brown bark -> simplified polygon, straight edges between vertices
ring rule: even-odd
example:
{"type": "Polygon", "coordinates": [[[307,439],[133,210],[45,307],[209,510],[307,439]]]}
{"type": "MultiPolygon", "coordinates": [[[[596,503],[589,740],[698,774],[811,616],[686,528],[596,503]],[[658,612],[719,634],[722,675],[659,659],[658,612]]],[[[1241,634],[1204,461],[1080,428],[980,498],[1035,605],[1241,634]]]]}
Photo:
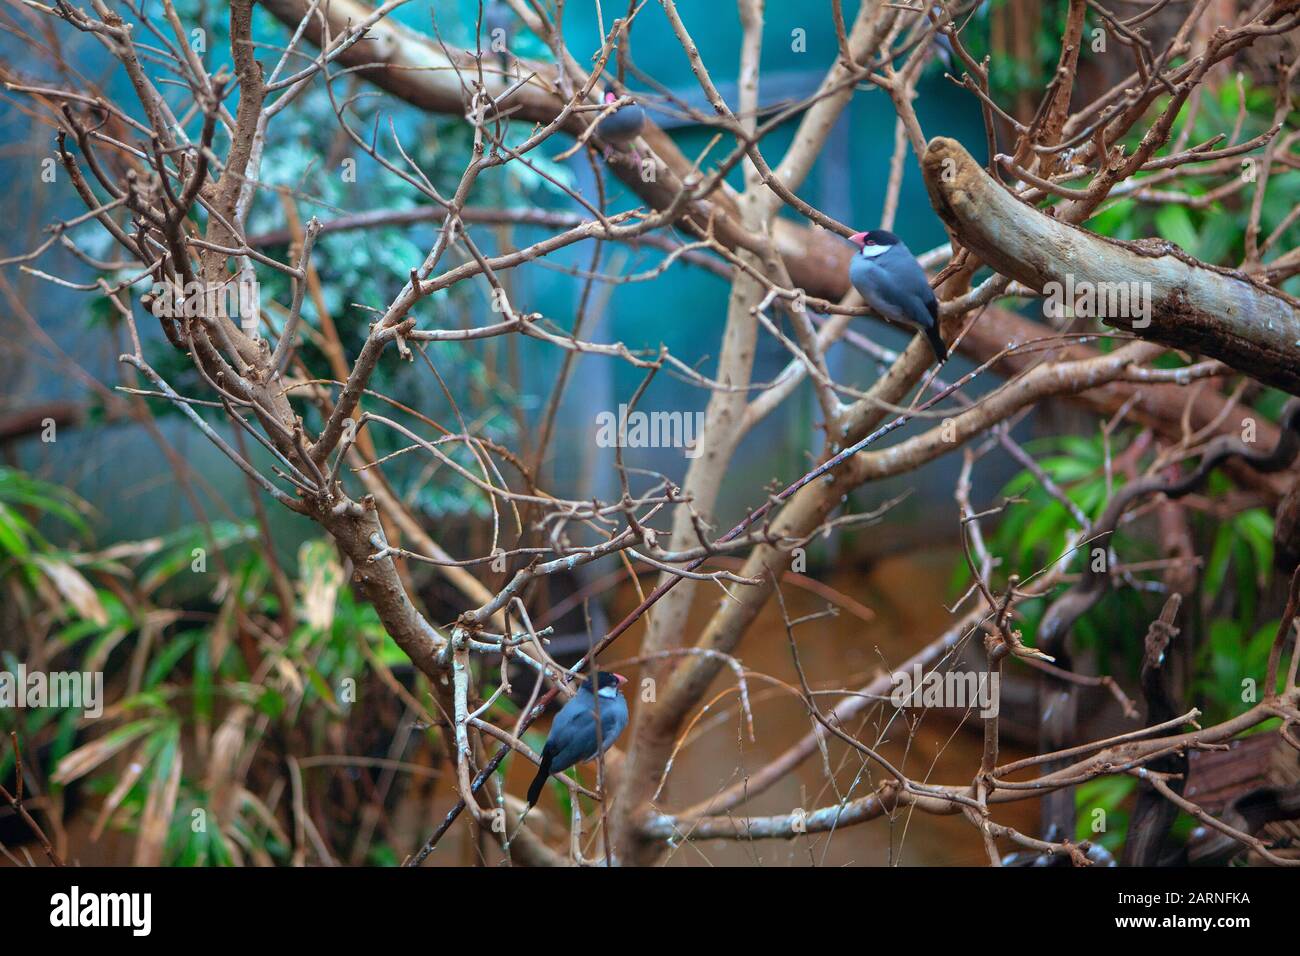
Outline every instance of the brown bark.
{"type": "Polygon", "coordinates": [[[1264,383],[1300,395],[1300,303],[1281,291],[1256,283],[1242,272],[1204,264],[1164,240],[1125,242],[1104,238],[1045,214],[1022,202],[992,178],[956,140],[940,137],[931,141],[922,164],[932,204],[958,240],[998,272],[1035,290],[1089,286],[1102,290],[1113,284],[1138,283],[1150,315],[1136,315],[1133,305],[1101,318],[1107,324],[1169,346],[1213,357],[1264,383]]]}

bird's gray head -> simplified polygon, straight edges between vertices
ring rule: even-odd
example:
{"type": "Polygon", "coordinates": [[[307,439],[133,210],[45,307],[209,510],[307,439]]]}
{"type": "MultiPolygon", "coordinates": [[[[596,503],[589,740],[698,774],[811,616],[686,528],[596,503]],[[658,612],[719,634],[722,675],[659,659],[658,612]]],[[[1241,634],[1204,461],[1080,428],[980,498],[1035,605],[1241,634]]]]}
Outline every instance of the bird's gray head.
{"type": "MultiPolygon", "coordinates": [[[[599,696],[609,699],[617,697],[622,686],[627,682],[627,678],[620,674],[609,672],[598,672],[594,685],[594,689],[599,696]]],[[[593,689],[591,682],[583,686],[588,689],[593,689]]]]}
{"type": "Polygon", "coordinates": [[[886,230],[873,230],[854,234],[848,238],[859,248],[861,256],[873,258],[886,252],[892,247],[902,242],[895,234],[886,230]]]}

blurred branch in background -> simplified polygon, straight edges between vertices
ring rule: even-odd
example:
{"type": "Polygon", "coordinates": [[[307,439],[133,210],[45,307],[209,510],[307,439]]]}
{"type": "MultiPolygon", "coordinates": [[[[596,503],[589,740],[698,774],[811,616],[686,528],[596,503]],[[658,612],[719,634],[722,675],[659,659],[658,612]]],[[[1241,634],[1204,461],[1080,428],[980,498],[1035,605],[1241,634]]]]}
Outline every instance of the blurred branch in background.
{"type": "Polygon", "coordinates": [[[698,841],[800,840],[827,856],[834,834],[878,818],[953,817],[975,856],[992,864],[1300,860],[1287,838],[1265,828],[1298,816],[1285,779],[1207,809],[1195,800],[1193,755],[1274,730],[1286,767],[1297,762],[1296,595],[1281,603],[1271,565],[1297,546],[1266,509],[1296,497],[1297,394],[1300,159],[1294,106],[1300,3],[1229,4],[1156,4],[1132,14],[1097,3],[865,2],[796,13],[738,0],[732,58],[721,55],[709,16],[670,0],[583,12],[521,1],[433,4],[427,21],[402,0],[141,5],[8,3],[3,24],[29,56],[2,69],[12,115],[56,147],[43,168],[61,197],[1,265],[20,346],[85,390],[91,402],[28,394],[0,415],[0,441],[41,438],[45,464],[69,461],[68,437],[128,421],[145,429],[189,513],[167,533],[96,544],[94,507],[16,466],[0,473],[0,579],[7,591],[5,667],[108,675],[108,706],[2,711],[38,764],[0,763],[50,800],[38,825],[8,788],[2,795],[52,859],[78,859],[110,829],[130,832],[135,864],[361,864],[447,860],[453,832],[465,863],[653,865],[698,841]],[[857,179],[885,230],[916,231],[922,183],[948,237],[925,253],[942,343],[974,366],[934,365],[924,335],[895,350],[848,275],[863,212],[808,199],[826,179],[857,179]],[[595,786],[554,784],[566,828],[518,799],[510,765],[563,762],[532,725],[586,682],[628,696],[632,719],[595,732],[595,786]],[[956,568],[949,594],[911,581],[887,596],[905,627],[831,577],[832,559],[882,521],[918,523],[928,510],[956,568]],[[845,663],[812,647],[839,607],[898,631],[905,644],[845,663]],[[37,287],[82,306],[118,367],[93,368],[43,329],[52,309],[37,287]],[[867,142],[885,176],[864,184],[866,162],[833,146],[872,107],[894,133],[867,142]],[[961,472],[940,508],[890,493],[889,482],[944,484],[938,461],[961,449],[961,472]],[[936,133],[930,101],[957,85],[971,116],[966,140],[936,133]],[[794,421],[798,457],[760,475],[745,455],[794,421]],[[615,642],[638,669],[626,692],[597,676],[615,642]],[[784,701],[798,728],[758,762],[744,749],[773,734],[784,701]],[[736,727],[734,770],[692,755],[736,727]],[[795,794],[819,808],[753,812],[755,798],[795,794]],[[89,833],[66,826],[87,788],[95,798],[89,833]],[[963,725],[978,732],[974,749],[936,764],[963,725]],[[811,756],[821,756],[815,794],[790,787],[811,756]],[[1192,820],[1233,842],[1193,852],[1192,820]],[[619,321],[634,298],[654,309],[652,328],[619,321]],[[931,710],[947,729],[918,768],[931,710]],[[778,84],[787,50],[815,66],[778,84]],[[1093,825],[1134,802],[1133,827],[1093,825]],[[1165,656],[1183,602],[1176,662],[1165,656]]]}

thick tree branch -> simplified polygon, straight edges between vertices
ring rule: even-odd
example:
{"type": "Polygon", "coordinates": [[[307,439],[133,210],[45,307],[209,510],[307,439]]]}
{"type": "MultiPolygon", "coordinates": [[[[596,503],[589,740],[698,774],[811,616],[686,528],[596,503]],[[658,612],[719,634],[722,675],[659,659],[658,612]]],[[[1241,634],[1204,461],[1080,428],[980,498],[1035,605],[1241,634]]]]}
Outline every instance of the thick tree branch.
{"type": "Polygon", "coordinates": [[[1106,323],[1172,347],[1209,355],[1254,378],[1300,395],[1300,303],[1281,291],[1256,283],[1240,272],[1202,263],[1164,240],[1125,242],[1103,238],[1032,209],[992,179],[957,141],[942,137],[931,140],[922,165],[933,205],[959,241],[997,271],[1033,289],[1050,294],[1052,282],[1064,289],[1108,290],[1116,283],[1137,283],[1143,308],[1119,308],[1120,314],[1101,316],[1106,323]]]}

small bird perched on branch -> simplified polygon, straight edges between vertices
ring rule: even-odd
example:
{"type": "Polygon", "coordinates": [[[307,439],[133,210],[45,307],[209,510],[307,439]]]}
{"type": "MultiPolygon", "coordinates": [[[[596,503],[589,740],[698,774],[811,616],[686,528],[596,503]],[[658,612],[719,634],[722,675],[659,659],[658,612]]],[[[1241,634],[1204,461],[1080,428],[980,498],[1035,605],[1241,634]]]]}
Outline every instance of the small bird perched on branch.
{"type": "MultiPolygon", "coordinates": [[[[619,108],[598,122],[596,133],[606,145],[605,156],[606,162],[610,159],[616,146],[620,150],[631,145],[641,134],[644,127],[646,116],[644,108],[638,103],[634,102],[619,108]]],[[[620,97],[611,91],[605,94],[604,103],[608,105],[617,101],[620,97]]],[[[633,159],[639,163],[639,157],[633,149],[633,159]]]]}
{"type": "Polygon", "coordinates": [[[939,363],[947,360],[948,352],[939,330],[937,300],[928,282],[924,271],[906,245],[893,233],[884,229],[857,233],[848,238],[860,249],[849,265],[849,280],[868,305],[885,319],[922,331],[929,341],[939,363]]]}
{"type": "Polygon", "coordinates": [[[527,803],[529,808],[535,805],[549,776],[563,771],[579,763],[591,760],[608,750],[628,723],[628,707],[620,689],[628,679],[616,673],[599,672],[594,682],[586,681],[572,699],[564,705],[554,719],[544,747],[538,771],[528,790],[527,803]],[[599,716],[599,736],[596,730],[599,716]]]}

